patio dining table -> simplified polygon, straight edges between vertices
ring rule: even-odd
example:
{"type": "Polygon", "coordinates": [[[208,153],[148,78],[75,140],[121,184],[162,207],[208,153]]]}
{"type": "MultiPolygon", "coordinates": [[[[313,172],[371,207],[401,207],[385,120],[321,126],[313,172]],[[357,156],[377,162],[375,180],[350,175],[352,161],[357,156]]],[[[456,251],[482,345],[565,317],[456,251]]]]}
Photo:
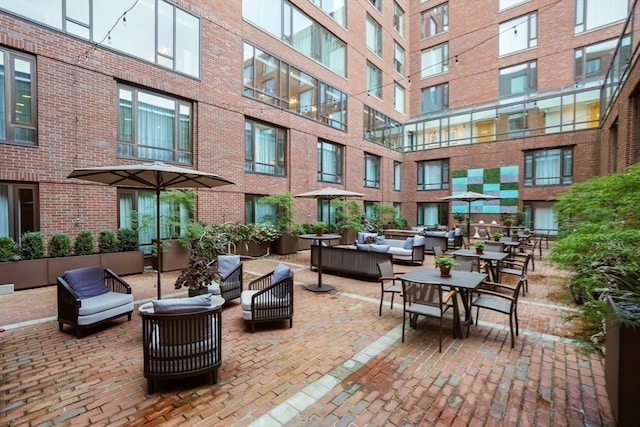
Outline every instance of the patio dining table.
{"type": "Polygon", "coordinates": [[[493,281],[499,282],[500,263],[510,254],[506,252],[496,252],[484,250],[482,254],[478,254],[475,250],[467,249],[459,249],[451,253],[455,256],[456,254],[466,256],[471,256],[478,257],[480,260],[487,261],[490,271],[490,279],[493,281]]]}
{"type": "MultiPolygon", "coordinates": [[[[470,306],[471,293],[475,289],[487,278],[487,274],[475,272],[456,271],[452,271],[449,277],[444,277],[440,275],[439,269],[421,267],[410,271],[398,277],[402,280],[427,285],[438,285],[447,286],[456,290],[461,296],[465,313],[465,322],[472,322],[470,306]]],[[[454,316],[454,337],[463,338],[463,335],[459,316],[454,316]]]]}

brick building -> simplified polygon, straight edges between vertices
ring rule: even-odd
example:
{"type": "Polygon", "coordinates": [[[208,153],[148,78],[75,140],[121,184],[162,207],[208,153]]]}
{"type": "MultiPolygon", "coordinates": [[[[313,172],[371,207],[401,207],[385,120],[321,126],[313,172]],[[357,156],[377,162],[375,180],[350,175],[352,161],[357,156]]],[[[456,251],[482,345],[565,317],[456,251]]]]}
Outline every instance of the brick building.
{"type": "MultiPolygon", "coordinates": [[[[474,220],[497,220],[501,213],[525,212],[530,227],[555,229],[551,205],[569,184],[624,169],[639,158],[640,150],[635,142],[636,36],[626,17],[635,15],[635,2],[626,0],[492,0],[482,1],[450,0],[250,0],[236,1],[154,0],[26,1],[0,1],[0,54],[3,83],[0,135],[0,234],[17,238],[27,230],[62,231],[74,236],[80,229],[113,230],[129,224],[130,211],[153,214],[151,194],[145,190],[109,187],[65,178],[74,168],[158,160],[216,173],[236,184],[198,192],[195,217],[206,222],[255,221],[265,210],[257,201],[261,195],[284,191],[296,194],[330,185],[367,194],[362,200],[367,210],[377,201],[396,205],[410,224],[450,223],[463,207],[442,202],[439,198],[468,189],[500,194],[500,202],[474,206],[474,220]]],[[[326,202],[299,198],[298,222],[310,222],[328,215],[326,202]]],[[[154,237],[150,230],[141,241],[154,237]]]]}

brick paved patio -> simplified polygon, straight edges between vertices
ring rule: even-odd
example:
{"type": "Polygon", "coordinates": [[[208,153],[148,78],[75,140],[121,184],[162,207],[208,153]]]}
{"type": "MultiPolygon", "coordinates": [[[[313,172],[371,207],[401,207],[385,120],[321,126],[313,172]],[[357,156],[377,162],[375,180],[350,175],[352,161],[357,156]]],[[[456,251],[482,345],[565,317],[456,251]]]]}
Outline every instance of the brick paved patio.
{"type": "MultiPolygon", "coordinates": [[[[572,328],[563,319],[575,309],[567,305],[556,272],[539,262],[530,277],[530,291],[519,303],[521,333],[511,350],[505,317],[481,313],[480,324],[472,327],[469,339],[452,340],[449,322],[445,322],[443,353],[438,353],[437,324],[433,320],[421,321],[417,330],[408,328],[405,343],[400,342],[402,315],[401,302],[378,317],[379,285],[326,274],[322,278],[337,289],[327,294],[308,292],[302,285],[313,283],[318,275],[308,269],[308,250],[297,254],[244,261],[245,281],[271,270],[282,260],[295,270],[296,294],[293,328],[289,329],[286,322],[259,325],[252,335],[242,322],[239,303],[233,300],[223,311],[223,361],[217,385],[207,385],[202,378],[161,384],[159,392],[149,397],[142,371],[141,320],[137,310],[129,323],[125,317],[90,332],[78,341],[69,329],[59,333],[56,319],[55,286],[0,295],[0,325],[8,330],[0,336],[2,379],[0,385],[0,425],[112,425],[351,426],[425,425],[450,426],[615,426],[604,383],[602,359],[597,355],[584,353],[570,338],[572,328]]],[[[155,271],[125,278],[132,286],[137,305],[156,297],[155,271]]],[[[177,272],[162,274],[162,297],[187,295],[172,288],[177,272]]],[[[416,267],[396,266],[398,272],[416,267]]],[[[432,266],[432,256],[423,265],[432,266]]]]}

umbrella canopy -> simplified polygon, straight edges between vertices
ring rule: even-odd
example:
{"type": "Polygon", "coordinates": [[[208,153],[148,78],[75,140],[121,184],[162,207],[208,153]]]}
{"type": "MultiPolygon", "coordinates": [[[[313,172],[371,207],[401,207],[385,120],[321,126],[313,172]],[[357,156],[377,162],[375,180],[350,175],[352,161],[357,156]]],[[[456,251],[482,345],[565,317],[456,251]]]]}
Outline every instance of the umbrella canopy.
{"type": "Polygon", "coordinates": [[[329,201],[329,224],[331,224],[331,200],[338,198],[357,197],[364,197],[366,194],[354,192],[333,187],[329,186],[318,190],[315,190],[296,195],[294,196],[297,197],[308,198],[325,199],[329,201]]]}
{"type": "Polygon", "coordinates": [[[486,194],[469,191],[451,196],[442,197],[441,200],[446,200],[467,202],[468,206],[467,225],[467,239],[470,235],[470,226],[471,204],[472,202],[480,200],[489,200],[500,199],[500,197],[486,194]]]}
{"type": "Polygon", "coordinates": [[[171,165],[160,162],[138,164],[92,167],[74,169],[67,177],[102,183],[114,186],[150,188],[156,191],[156,233],[157,251],[159,264],[157,274],[157,291],[158,299],[161,299],[161,278],[162,264],[160,234],[160,192],[165,189],[172,188],[211,188],[234,183],[218,176],[219,175],[171,165]]]}

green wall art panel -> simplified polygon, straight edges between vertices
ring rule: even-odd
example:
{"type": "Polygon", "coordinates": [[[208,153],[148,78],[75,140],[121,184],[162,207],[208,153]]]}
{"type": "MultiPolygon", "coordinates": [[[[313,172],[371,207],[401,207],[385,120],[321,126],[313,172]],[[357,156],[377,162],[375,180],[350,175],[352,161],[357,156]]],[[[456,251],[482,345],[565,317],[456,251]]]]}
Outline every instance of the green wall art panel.
{"type": "MultiPolygon", "coordinates": [[[[518,166],[505,166],[497,168],[472,169],[453,171],[452,176],[452,196],[469,191],[501,197],[500,199],[481,201],[471,202],[471,214],[477,213],[486,214],[517,213],[518,209],[519,186],[518,177],[518,166]]],[[[469,207],[468,202],[458,201],[452,201],[452,213],[467,214],[469,207]]]]}

